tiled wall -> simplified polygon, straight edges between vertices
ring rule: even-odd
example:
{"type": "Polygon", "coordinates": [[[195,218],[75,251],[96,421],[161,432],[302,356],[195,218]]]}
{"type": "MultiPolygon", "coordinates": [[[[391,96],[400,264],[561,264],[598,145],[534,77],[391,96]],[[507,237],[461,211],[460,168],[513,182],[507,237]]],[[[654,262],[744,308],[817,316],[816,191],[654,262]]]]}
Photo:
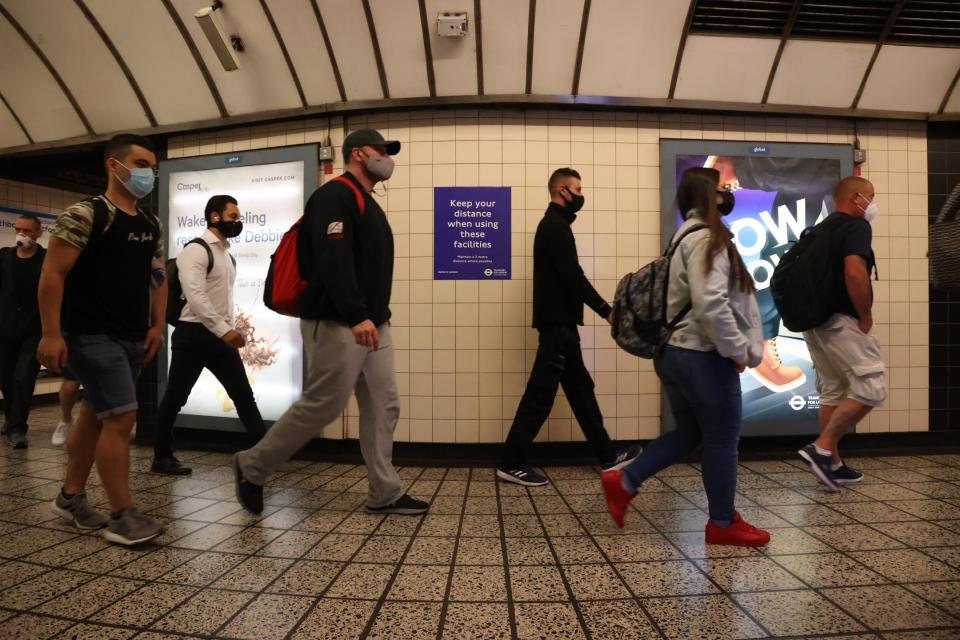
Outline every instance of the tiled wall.
{"type": "MultiPolygon", "coordinates": [[[[619,278],[659,253],[659,143],[660,138],[852,143],[852,124],[842,120],[637,113],[464,110],[402,112],[349,119],[348,129],[371,126],[404,143],[395,173],[381,199],[395,232],[396,252],[393,310],[402,411],[397,440],[425,442],[501,442],[506,435],[535,354],[536,334],[530,327],[532,235],[548,201],[545,184],[553,168],[570,165],[582,173],[587,204],[574,227],[583,268],[608,301],[619,278]],[[433,186],[511,186],[513,205],[513,281],[432,281],[433,186]]],[[[923,123],[878,121],[859,124],[860,143],[869,152],[863,175],[874,181],[883,213],[875,225],[875,247],[883,280],[875,283],[877,327],[889,369],[889,402],[861,425],[860,431],[928,430],[929,316],[927,278],[927,140],[923,123]]],[[[596,381],[598,397],[608,430],[619,439],[649,439],[660,432],[660,392],[651,364],[616,349],[604,321],[588,312],[587,325],[581,330],[585,360],[596,381]]],[[[322,141],[328,132],[337,148],[343,139],[344,121],[336,117],[170,138],[169,157],[174,158],[322,141]]],[[[540,439],[553,441],[582,440],[566,400],[559,398],[540,439]]],[[[349,435],[357,434],[356,410],[352,405],[346,419],[349,435]]],[[[324,436],[340,437],[340,424],[326,428],[324,436]]]]}
{"type": "MultiPolygon", "coordinates": [[[[18,182],[0,178],[0,206],[33,211],[43,213],[58,213],[71,204],[90,196],[77,193],[41,186],[18,182]]],[[[46,237],[41,242],[46,245],[46,237]]]]}
{"type": "MultiPolygon", "coordinates": [[[[931,290],[930,313],[930,368],[930,414],[931,430],[960,430],[960,343],[960,294],[931,290]]],[[[929,204],[930,222],[934,220],[950,192],[960,181],[960,123],[930,123],[929,128],[929,146],[928,155],[929,177],[929,204]]]]}

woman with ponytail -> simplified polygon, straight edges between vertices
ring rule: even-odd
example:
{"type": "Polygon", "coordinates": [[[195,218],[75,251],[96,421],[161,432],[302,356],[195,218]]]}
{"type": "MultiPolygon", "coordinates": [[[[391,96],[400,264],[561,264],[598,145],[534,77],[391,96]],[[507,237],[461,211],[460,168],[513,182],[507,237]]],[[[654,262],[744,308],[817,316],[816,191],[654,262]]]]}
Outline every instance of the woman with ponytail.
{"type": "Polygon", "coordinates": [[[709,517],[705,531],[706,543],[756,547],[769,543],[770,534],[745,522],[735,510],[737,455],[742,410],[739,372],[759,364],[762,358],[762,328],[752,280],[722,219],[722,213],[730,213],[732,197],[719,189],[719,173],[714,169],[694,168],[683,173],[676,200],[685,220],[675,238],[692,227],[703,227],[683,238],[671,260],[666,317],[675,317],[688,303],[692,305],[654,361],[655,367],[675,418],[676,427],[650,443],[636,460],[621,471],[613,470],[601,474],[608,508],[617,525],[622,528],[628,505],[643,482],[703,445],[702,478],[709,505],[709,517]]]}

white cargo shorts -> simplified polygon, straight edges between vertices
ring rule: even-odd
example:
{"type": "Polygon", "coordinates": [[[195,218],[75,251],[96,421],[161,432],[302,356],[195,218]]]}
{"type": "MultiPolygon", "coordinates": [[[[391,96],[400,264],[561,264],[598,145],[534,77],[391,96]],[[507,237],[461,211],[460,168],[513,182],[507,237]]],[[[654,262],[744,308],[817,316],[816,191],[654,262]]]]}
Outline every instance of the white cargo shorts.
{"type": "Polygon", "coordinates": [[[835,314],[821,326],[803,333],[817,376],[816,383],[821,405],[836,406],[848,397],[872,408],[881,406],[886,398],[885,367],[882,360],[879,342],[873,333],[865,334],[860,330],[858,319],[845,314],[835,314]]]}

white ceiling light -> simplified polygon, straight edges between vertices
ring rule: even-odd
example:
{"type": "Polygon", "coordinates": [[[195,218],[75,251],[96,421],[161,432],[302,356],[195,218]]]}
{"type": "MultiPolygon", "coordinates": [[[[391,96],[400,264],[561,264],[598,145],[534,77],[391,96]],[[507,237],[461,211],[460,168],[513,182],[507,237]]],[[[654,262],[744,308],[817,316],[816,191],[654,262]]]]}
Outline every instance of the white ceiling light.
{"type": "Polygon", "coordinates": [[[212,6],[203,8],[194,14],[201,28],[223,67],[227,71],[237,70],[239,66],[239,61],[234,50],[234,42],[239,42],[239,38],[234,39],[225,32],[215,12],[223,6],[221,0],[215,0],[212,6]]]}

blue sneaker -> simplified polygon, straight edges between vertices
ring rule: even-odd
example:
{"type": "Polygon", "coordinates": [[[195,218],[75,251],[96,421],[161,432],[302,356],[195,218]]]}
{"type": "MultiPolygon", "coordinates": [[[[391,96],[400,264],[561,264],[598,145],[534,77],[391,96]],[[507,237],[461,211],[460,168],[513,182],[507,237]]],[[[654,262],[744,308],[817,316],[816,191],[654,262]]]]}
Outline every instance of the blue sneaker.
{"type": "Polygon", "coordinates": [[[525,486],[543,486],[548,484],[548,479],[535,471],[532,467],[528,466],[514,469],[509,469],[499,468],[496,473],[497,477],[505,481],[525,486]]]}
{"type": "Polygon", "coordinates": [[[803,447],[798,453],[801,457],[809,463],[811,470],[823,484],[833,491],[839,491],[840,488],[831,469],[832,465],[832,456],[828,454],[824,455],[817,452],[815,445],[811,443],[803,447]]]}
{"type": "Polygon", "coordinates": [[[634,445],[621,450],[617,452],[613,460],[601,465],[601,471],[621,470],[625,468],[640,456],[642,452],[642,447],[638,445],[634,445]]]}

